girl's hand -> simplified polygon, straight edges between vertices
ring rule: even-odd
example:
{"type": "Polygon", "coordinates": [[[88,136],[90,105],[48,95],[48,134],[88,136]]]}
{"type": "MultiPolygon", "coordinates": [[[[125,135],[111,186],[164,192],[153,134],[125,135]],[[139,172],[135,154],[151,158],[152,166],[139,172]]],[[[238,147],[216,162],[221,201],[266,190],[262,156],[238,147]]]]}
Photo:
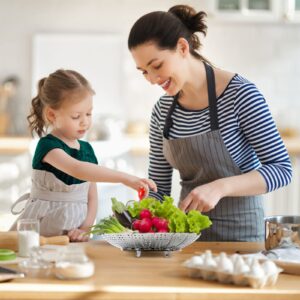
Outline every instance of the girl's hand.
{"type": "Polygon", "coordinates": [[[148,196],[149,192],[150,189],[156,192],[157,192],[157,187],[154,181],[150,179],[144,178],[139,178],[134,176],[130,176],[128,181],[125,184],[130,187],[138,191],[142,188],[145,190],[143,197],[144,198],[148,196]]]}
{"type": "Polygon", "coordinates": [[[199,186],[193,189],[187,196],[184,200],[179,203],[179,208],[184,211],[197,210],[201,212],[207,212],[213,209],[217,204],[222,197],[221,187],[218,181],[213,181],[213,182],[199,186]]]}
{"type": "Polygon", "coordinates": [[[85,242],[89,240],[89,235],[86,235],[86,230],[78,228],[74,228],[76,229],[73,229],[68,232],[68,236],[69,236],[71,242],[85,242]]]}

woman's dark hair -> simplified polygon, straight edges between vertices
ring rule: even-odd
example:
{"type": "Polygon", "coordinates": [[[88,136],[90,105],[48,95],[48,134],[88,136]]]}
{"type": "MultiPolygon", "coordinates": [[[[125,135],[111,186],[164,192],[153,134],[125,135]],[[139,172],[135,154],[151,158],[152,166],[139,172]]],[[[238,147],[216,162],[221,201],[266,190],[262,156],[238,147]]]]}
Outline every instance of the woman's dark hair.
{"type": "Polygon", "coordinates": [[[192,55],[205,61],[208,61],[196,51],[200,49],[201,45],[199,38],[196,33],[201,33],[205,36],[206,35],[207,27],[204,21],[206,14],[204,11],[196,12],[194,8],[186,5],[177,5],[170,8],[168,12],[160,11],[151,12],[143,16],[137,20],[131,29],[128,40],[128,48],[130,50],[138,46],[151,41],[155,42],[159,48],[172,50],[175,49],[179,38],[185,38],[188,42],[190,46],[190,52],[192,55]]]}
{"type": "Polygon", "coordinates": [[[38,83],[38,91],[37,96],[32,99],[31,105],[31,109],[30,113],[27,118],[29,125],[31,133],[36,132],[40,138],[45,132],[45,127],[47,123],[47,120],[45,120],[44,111],[45,107],[49,107],[54,109],[58,109],[67,98],[72,94],[79,92],[86,91],[92,94],[95,94],[89,83],[82,75],[75,71],[71,70],[66,70],[60,69],[46,77],[41,79],[38,83]]]}

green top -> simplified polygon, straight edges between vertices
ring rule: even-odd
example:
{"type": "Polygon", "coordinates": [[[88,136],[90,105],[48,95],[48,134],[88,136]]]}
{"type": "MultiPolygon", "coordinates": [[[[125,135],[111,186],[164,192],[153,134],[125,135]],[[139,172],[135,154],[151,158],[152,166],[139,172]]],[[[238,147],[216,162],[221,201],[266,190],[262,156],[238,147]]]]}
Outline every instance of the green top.
{"type": "Polygon", "coordinates": [[[80,149],[78,150],[70,147],[61,140],[54,136],[50,134],[46,136],[41,138],[38,143],[35,152],[32,163],[32,169],[43,170],[48,171],[52,173],[60,180],[69,185],[83,183],[84,181],[80,180],[69,175],[57,169],[51,165],[42,161],[46,154],[53,149],[59,148],[63,150],[72,157],[78,160],[98,164],[98,162],[93,150],[92,146],[86,141],[78,140],[80,145],[80,149]]]}

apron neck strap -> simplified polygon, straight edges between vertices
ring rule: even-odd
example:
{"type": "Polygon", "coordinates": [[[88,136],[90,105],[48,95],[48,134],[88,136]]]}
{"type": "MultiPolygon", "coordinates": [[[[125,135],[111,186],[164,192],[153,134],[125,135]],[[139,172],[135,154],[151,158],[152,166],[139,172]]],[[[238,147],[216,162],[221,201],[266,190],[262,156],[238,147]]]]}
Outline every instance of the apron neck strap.
{"type": "Polygon", "coordinates": [[[166,119],[164,128],[163,133],[164,136],[167,140],[169,136],[169,131],[173,124],[172,115],[173,111],[174,111],[177,104],[180,92],[174,96],[174,99],[172,104],[169,109],[166,119]]]}
{"type": "MultiPolygon", "coordinates": [[[[207,84],[208,94],[209,109],[210,119],[210,123],[211,131],[220,129],[219,128],[218,118],[217,107],[217,101],[215,83],[215,78],[213,68],[209,65],[204,62],[205,69],[206,73],[207,84]]],[[[177,93],[174,98],[173,102],[169,110],[167,115],[165,124],[163,134],[166,139],[168,139],[169,135],[169,131],[173,124],[172,118],[172,114],[177,104],[179,96],[179,93],[177,93]]]]}
{"type": "Polygon", "coordinates": [[[210,121],[211,127],[211,131],[219,129],[218,119],[217,106],[216,88],[215,85],[215,78],[213,68],[209,65],[205,63],[204,64],[206,72],[207,82],[208,95],[209,107],[210,121]]]}

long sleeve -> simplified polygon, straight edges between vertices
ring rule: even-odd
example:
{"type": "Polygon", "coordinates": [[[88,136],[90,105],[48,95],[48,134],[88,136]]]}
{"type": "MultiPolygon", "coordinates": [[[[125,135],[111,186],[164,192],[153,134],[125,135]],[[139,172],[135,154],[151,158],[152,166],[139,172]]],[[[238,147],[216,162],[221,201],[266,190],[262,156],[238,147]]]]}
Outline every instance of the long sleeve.
{"type": "MultiPolygon", "coordinates": [[[[271,114],[268,106],[264,98],[254,85],[250,83],[242,84],[237,92],[234,108],[235,106],[235,114],[238,120],[240,128],[257,156],[261,165],[257,169],[264,178],[267,184],[267,191],[269,192],[279,188],[288,184],[291,182],[292,174],[292,169],[290,160],[286,149],[280,136],[271,114]]],[[[249,157],[249,164],[254,158],[249,157]]],[[[244,158],[244,169],[247,162],[244,158]]]]}
{"type": "Polygon", "coordinates": [[[165,158],[163,154],[163,134],[162,129],[160,125],[161,113],[160,115],[159,105],[157,104],[154,108],[152,112],[150,127],[150,144],[149,167],[149,177],[156,182],[158,189],[158,193],[150,192],[150,195],[161,200],[163,195],[170,195],[171,191],[172,177],[173,170],[172,168],[165,158]]]}

